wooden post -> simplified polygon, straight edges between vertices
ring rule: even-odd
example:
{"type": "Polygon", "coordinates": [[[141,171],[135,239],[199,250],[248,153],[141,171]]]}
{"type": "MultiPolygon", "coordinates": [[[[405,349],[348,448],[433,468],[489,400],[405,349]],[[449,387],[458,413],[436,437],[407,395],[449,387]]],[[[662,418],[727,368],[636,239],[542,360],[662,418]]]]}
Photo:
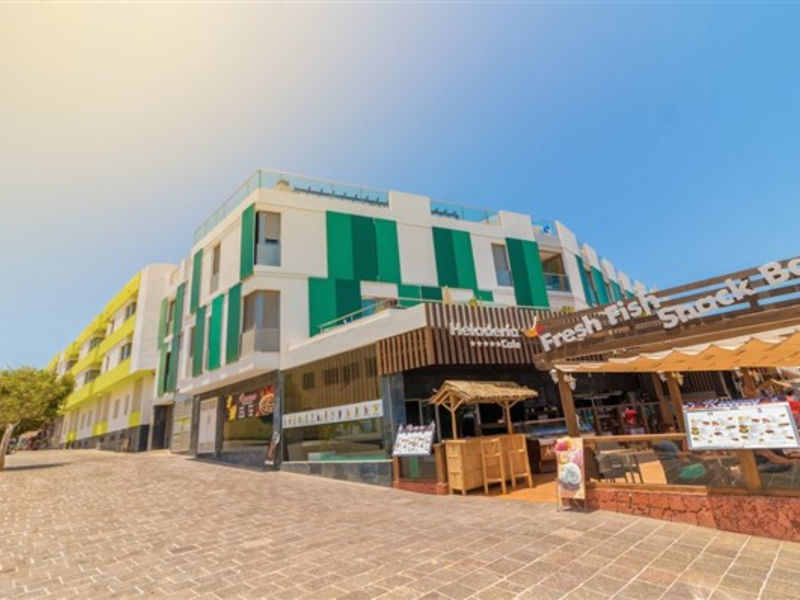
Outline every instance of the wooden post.
{"type": "Polygon", "coordinates": [[[752,372],[749,368],[742,368],[742,393],[745,398],[757,398],[759,394],[752,372]]]}
{"type": "Polygon", "coordinates": [[[566,374],[559,370],[557,371],[558,377],[558,387],[564,415],[566,422],[567,432],[570,437],[579,437],[580,433],[577,418],[572,391],[566,379],[566,374]]]}
{"type": "Polygon", "coordinates": [[[436,469],[437,483],[447,483],[447,473],[445,449],[444,443],[434,444],[434,454],[436,469]]]}
{"type": "Polygon", "coordinates": [[[654,389],[659,402],[660,414],[663,425],[667,426],[674,425],[675,421],[673,415],[672,409],[669,402],[664,394],[661,381],[657,374],[658,373],[651,372],[651,378],[654,389]]]}
{"type": "Polygon", "coordinates": [[[456,416],[457,407],[453,407],[451,403],[447,407],[451,415],[451,426],[453,437],[453,439],[458,439],[458,426],[456,416]]]}
{"type": "Polygon", "coordinates": [[[504,411],[507,424],[507,434],[513,434],[513,426],[511,420],[511,416],[510,407],[507,401],[503,404],[504,408],[504,411]]]}
{"type": "Polygon", "coordinates": [[[667,385],[675,414],[677,431],[685,432],[685,425],[683,415],[683,410],[682,397],[676,373],[671,372],[667,374],[667,385]]]}
{"type": "Polygon", "coordinates": [[[754,452],[751,450],[737,450],[735,451],[742,473],[743,481],[748,492],[752,494],[763,493],[763,484],[758,470],[754,452]]]}

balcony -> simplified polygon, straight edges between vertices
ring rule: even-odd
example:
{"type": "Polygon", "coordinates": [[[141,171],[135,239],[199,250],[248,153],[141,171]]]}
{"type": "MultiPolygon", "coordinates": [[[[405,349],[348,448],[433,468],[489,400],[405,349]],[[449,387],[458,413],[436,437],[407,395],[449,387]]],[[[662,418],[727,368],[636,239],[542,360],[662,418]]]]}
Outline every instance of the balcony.
{"type": "Polygon", "coordinates": [[[458,220],[488,224],[493,224],[496,219],[496,213],[483,208],[454,204],[440,201],[430,200],[430,212],[432,216],[448,218],[458,220]]]}
{"type": "Polygon", "coordinates": [[[280,330],[276,328],[255,328],[243,332],[241,336],[241,356],[247,356],[257,352],[278,352],[280,349],[280,330]]]}
{"type": "Polygon", "coordinates": [[[569,280],[567,275],[559,273],[544,273],[545,283],[546,288],[548,291],[559,292],[570,292],[571,290],[569,280]]]}
{"type": "Polygon", "coordinates": [[[103,340],[97,348],[100,355],[104,355],[112,348],[124,339],[133,335],[135,324],[135,314],[125,320],[121,326],[103,340]]]}
{"type": "Polygon", "coordinates": [[[261,169],[257,171],[242,184],[194,233],[194,244],[199,241],[247,198],[252,193],[259,189],[277,189],[285,191],[311,195],[383,207],[389,207],[388,192],[381,190],[293,174],[261,169]]]}

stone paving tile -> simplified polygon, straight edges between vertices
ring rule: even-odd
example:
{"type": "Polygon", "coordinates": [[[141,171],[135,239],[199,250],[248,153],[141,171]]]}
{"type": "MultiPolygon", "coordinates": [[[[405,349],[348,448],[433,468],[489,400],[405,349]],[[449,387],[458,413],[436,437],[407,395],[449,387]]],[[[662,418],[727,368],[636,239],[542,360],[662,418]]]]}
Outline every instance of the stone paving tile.
{"type": "Polygon", "coordinates": [[[469,497],[433,497],[286,473],[266,473],[217,465],[162,453],[126,455],[88,451],[15,453],[0,481],[0,599],[25,598],[118,598],[320,600],[507,600],[787,600],[800,598],[800,545],[606,512],[556,511],[552,505],[469,497]]]}

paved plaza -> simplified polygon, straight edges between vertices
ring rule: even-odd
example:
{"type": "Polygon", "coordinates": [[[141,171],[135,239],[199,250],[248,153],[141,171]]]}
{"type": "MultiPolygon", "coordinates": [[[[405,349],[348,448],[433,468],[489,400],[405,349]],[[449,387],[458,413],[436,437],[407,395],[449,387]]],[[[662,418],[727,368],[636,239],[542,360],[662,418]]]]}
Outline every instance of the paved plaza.
{"type": "Polygon", "coordinates": [[[211,464],[163,453],[125,455],[92,451],[44,451],[11,455],[7,472],[0,473],[0,598],[251,598],[442,599],[675,599],[797,599],[800,593],[800,545],[605,512],[559,512],[550,504],[479,497],[436,497],[285,473],[266,473],[211,464]]]}

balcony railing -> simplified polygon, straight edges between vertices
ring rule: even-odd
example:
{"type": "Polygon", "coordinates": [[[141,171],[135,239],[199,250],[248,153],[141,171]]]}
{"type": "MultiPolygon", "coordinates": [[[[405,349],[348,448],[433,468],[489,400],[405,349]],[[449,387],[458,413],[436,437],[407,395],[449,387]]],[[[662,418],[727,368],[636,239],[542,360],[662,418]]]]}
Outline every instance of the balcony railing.
{"type": "Polygon", "coordinates": [[[546,289],[550,291],[565,292],[570,292],[571,289],[568,276],[564,274],[554,273],[544,273],[546,289]]]}
{"type": "Polygon", "coordinates": [[[247,198],[252,193],[260,188],[281,190],[367,204],[377,206],[388,206],[389,202],[387,191],[276,171],[260,169],[247,179],[194,233],[194,244],[201,239],[247,198]]]}
{"type": "Polygon", "coordinates": [[[484,223],[488,224],[496,217],[496,213],[487,209],[462,205],[453,204],[446,202],[430,200],[430,212],[432,216],[443,217],[472,222],[484,223]]]}
{"type": "Polygon", "coordinates": [[[280,349],[280,330],[276,328],[255,328],[243,332],[241,336],[241,353],[243,357],[258,352],[278,352],[280,349]]]}

